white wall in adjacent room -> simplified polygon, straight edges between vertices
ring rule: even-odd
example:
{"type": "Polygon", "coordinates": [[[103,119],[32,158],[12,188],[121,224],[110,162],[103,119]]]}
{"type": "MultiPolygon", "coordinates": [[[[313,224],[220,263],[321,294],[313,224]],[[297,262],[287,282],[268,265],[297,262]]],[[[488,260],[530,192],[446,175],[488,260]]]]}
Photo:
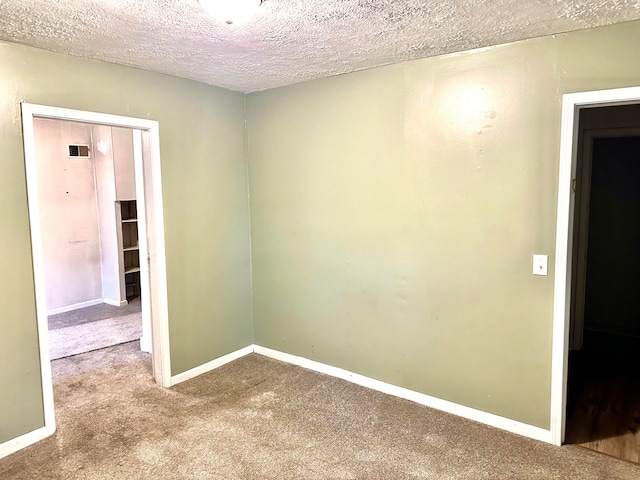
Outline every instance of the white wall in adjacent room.
{"type": "Polygon", "coordinates": [[[98,212],[97,208],[93,158],[68,157],[68,144],[91,145],[91,127],[85,124],[47,119],[34,119],[39,188],[41,224],[43,239],[43,250],[47,307],[50,312],[66,307],[102,299],[102,288],[98,212]]]}
{"type": "Polygon", "coordinates": [[[43,253],[45,264],[45,279],[48,310],[51,314],[105,301],[116,305],[126,303],[118,238],[119,221],[116,200],[135,200],[135,185],[132,130],[130,129],[38,118],[34,125],[38,166],[41,224],[43,236],[43,253]],[[89,158],[69,157],[69,144],[89,145],[89,158]]]}
{"type": "Polygon", "coordinates": [[[116,205],[115,172],[113,156],[112,127],[95,125],[91,127],[93,132],[93,147],[98,209],[99,214],[101,256],[102,280],[102,294],[105,300],[112,304],[119,304],[125,300],[125,293],[120,277],[117,220],[116,205]]]}
{"type": "Polygon", "coordinates": [[[136,200],[133,148],[133,137],[132,130],[128,128],[114,127],[110,127],[113,145],[113,157],[115,173],[115,187],[117,200],[136,200]]]}

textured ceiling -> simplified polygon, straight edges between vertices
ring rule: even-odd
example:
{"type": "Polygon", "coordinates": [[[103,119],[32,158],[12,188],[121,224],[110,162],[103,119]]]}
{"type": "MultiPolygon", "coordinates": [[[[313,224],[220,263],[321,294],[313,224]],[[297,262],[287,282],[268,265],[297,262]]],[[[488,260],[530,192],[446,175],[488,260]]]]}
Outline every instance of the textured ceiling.
{"type": "Polygon", "coordinates": [[[210,18],[195,0],[0,0],[0,40],[25,44],[58,52],[139,67],[245,92],[260,90],[401,61],[443,54],[534,37],[640,18],[640,0],[314,0],[266,0],[258,9],[258,14],[245,25],[227,25],[210,18]]]}

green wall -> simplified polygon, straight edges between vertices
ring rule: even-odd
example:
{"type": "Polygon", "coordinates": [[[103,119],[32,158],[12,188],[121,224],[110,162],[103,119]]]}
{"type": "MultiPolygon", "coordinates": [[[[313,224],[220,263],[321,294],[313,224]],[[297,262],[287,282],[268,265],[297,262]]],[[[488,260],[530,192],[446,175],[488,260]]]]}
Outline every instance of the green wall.
{"type": "Polygon", "coordinates": [[[554,258],[561,102],[562,93],[638,85],[640,81],[640,21],[394,65],[253,94],[246,97],[251,205],[255,343],[329,364],[424,393],[540,427],[549,429],[554,258]],[[549,277],[532,276],[532,253],[550,254],[549,277]]]}
{"type": "Polygon", "coordinates": [[[0,225],[0,306],[0,443],[43,426],[42,402],[24,162],[20,101],[158,120],[160,125],[161,160],[167,257],[171,364],[172,373],[177,374],[252,343],[251,292],[244,116],[244,95],[194,82],[121,66],[56,54],[41,50],[0,42],[0,225]]]}

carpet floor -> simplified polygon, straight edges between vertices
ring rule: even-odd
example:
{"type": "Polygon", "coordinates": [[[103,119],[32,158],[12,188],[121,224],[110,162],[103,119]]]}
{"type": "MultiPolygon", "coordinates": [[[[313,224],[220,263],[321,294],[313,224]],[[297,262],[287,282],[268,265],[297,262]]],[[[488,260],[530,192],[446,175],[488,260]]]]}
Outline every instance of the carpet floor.
{"type": "Polygon", "coordinates": [[[469,421],[311,371],[253,354],[165,391],[151,380],[150,357],[131,343],[52,361],[58,430],[55,435],[0,461],[0,478],[4,480],[41,479],[160,479],[364,479],[368,480],[425,479],[505,479],[638,480],[640,467],[574,446],[555,447],[469,421]]]}
{"type": "Polygon", "coordinates": [[[120,306],[114,306],[104,303],[53,315],[48,316],[48,328],[51,330],[88,323],[111,318],[137,313],[141,311],[141,303],[140,296],[129,301],[126,305],[120,306]]]}
{"type": "Polygon", "coordinates": [[[49,331],[49,343],[50,359],[54,360],[107,347],[140,339],[142,332],[142,317],[141,312],[131,314],[55,329],[49,331]]]}
{"type": "Polygon", "coordinates": [[[106,304],[100,304],[54,315],[48,317],[50,359],[54,360],[140,339],[142,332],[142,318],[140,297],[131,300],[127,305],[118,307],[106,304]]]}

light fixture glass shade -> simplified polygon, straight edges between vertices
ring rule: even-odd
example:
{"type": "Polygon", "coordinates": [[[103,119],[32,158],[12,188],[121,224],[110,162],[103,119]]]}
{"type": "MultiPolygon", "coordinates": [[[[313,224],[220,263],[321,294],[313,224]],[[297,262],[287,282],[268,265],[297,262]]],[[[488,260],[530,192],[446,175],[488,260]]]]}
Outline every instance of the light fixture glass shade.
{"type": "Polygon", "coordinates": [[[97,150],[103,155],[106,155],[109,151],[109,144],[106,140],[102,139],[96,143],[97,150]]]}
{"type": "Polygon", "coordinates": [[[200,4],[207,13],[219,21],[229,24],[241,24],[247,22],[256,12],[261,3],[260,0],[199,0],[200,4]]]}

